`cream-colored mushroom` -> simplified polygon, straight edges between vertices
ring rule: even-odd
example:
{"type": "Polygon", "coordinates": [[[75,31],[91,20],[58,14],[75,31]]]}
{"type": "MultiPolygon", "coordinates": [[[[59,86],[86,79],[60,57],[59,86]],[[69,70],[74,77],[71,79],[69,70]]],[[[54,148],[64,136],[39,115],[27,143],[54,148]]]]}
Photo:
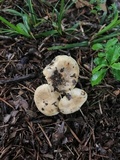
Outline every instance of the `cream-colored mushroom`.
{"type": "Polygon", "coordinates": [[[46,115],[46,116],[50,116],[57,115],[59,113],[58,106],[59,98],[60,94],[58,92],[54,91],[52,87],[51,86],[47,84],[44,84],[40,86],[35,90],[34,96],[34,100],[37,107],[39,111],[46,115]]]}
{"type": "Polygon", "coordinates": [[[66,114],[74,113],[75,112],[79,110],[80,108],[84,103],[87,99],[87,94],[84,90],[76,88],[73,89],[67,92],[65,96],[62,98],[61,99],[58,106],[61,113],[66,114]]]}
{"type": "Polygon", "coordinates": [[[44,68],[43,73],[44,74],[46,79],[48,83],[49,84],[57,91],[61,92],[65,92],[69,90],[74,88],[78,80],[79,74],[79,67],[77,63],[72,57],[65,55],[60,55],[58,56],[57,56],[53,59],[51,63],[44,68]]]}

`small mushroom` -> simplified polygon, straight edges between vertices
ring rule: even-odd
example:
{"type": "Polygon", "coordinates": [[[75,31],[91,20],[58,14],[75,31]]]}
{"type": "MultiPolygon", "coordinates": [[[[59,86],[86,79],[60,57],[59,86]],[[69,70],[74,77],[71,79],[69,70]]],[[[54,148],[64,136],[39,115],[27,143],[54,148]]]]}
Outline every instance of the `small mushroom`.
{"type": "Polygon", "coordinates": [[[47,84],[44,84],[40,86],[35,90],[34,96],[34,100],[37,107],[39,111],[46,115],[46,116],[50,116],[57,115],[59,113],[58,106],[59,98],[60,94],[57,92],[53,90],[51,86],[47,84]]]}
{"type": "Polygon", "coordinates": [[[73,113],[79,110],[80,108],[84,103],[87,99],[87,94],[84,90],[76,88],[73,89],[69,91],[65,93],[67,94],[62,98],[61,99],[59,102],[59,105],[58,105],[60,112],[64,114],[68,114],[73,113]]]}
{"type": "Polygon", "coordinates": [[[61,55],[57,56],[53,59],[51,63],[44,68],[43,73],[44,74],[46,79],[49,85],[53,86],[54,89],[59,92],[65,92],[69,90],[74,88],[78,80],[79,74],[79,67],[77,63],[72,57],[65,55],[61,55]]]}

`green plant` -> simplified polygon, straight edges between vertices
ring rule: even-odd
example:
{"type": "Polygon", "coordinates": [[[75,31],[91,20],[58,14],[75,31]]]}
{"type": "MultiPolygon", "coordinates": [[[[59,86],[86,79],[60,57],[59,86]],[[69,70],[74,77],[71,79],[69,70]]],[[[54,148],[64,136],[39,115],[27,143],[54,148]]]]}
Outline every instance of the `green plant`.
{"type": "MultiPolygon", "coordinates": [[[[5,17],[0,16],[0,20],[7,26],[7,29],[1,28],[0,29],[0,33],[4,33],[12,35],[16,34],[20,34],[26,36],[26,37],[30,37],[31,35],[30,36],[30,31],[29,27],[27,23],[27,22],[26,20],[24,25],[24,23],[19,23],[16,25],[13,24],[4,18],[5,17]]],[[[24,20],[27,18],[24,14],[23,18],[24,16],[24,20]]]]}
{"type": "MultiPolygon", "coordinates": [[[[64,26],[62,25],[62,21],[64,17],[66,12],[75,2],[75,0],[71,1],[73,2],[69,1],[65,4],[65,0],[61,0],[57,2],[55,6],[56,7],[53,7],[52,17],[51,22],[52,20],[52,24],[55,29],[55,31],[56,29],[58,33],[61,34],[64,32],[64,28],[63,30],[64,26]],[[54,20],[54,16],[56,16],[56,20],[54,20]],[[59,9],[60,10],[57,9],[58,7],[59,9]],[[59,5],[60,3],[60,7],[59,5]]],[[[73,28],[74,30],[75,28],[75,24],[73,28]]],[[[71,30],[72,30],[72,26],[71,28],[68,29],[71,30]]],[[[67,29],[66,31],[68,31],[67,29]]]]}
{"type": "MultiPolygon", "coordinates": [[[[110,23],[103,28],[93,35],[90,41],[84,41],[76,43],[68,44],[64,44],[57,46],[54,45],[53,47],[49,47],[48,50],[51,50],[66,49],[80,47],[89,47],[90,44],[90,46],[97,43],[102,43],[102,42],[118,36],[120,35],[120,28],[119,26],[120,22],[118,14],[118,11],[115,5],[113,4],[111,7],[112,11],[113,15],[112,13],[111,19],[112,19],[110,23]],[[111,33],[112,28],[113,30],[111,33]],[[109,33],[109,34],[107,33],[108,31],[109,33]]],[[[74,25],[76,26],[73,26],[70,28],[64,30],[64,32],[66,32],[69,33],[67,32],[74,30],[74,32],[77,27],[77,24],[74,25]]],[[[56,34],[58,31],[57,30],[53,30],[53,34],[56,34]]]]}
{"type": "Polygon", "coordinates": [[[21,10],[19,11],[12,9],[4,9],[1,11],[6,12],[7,12],[15,16],[20,17],[20,20],[21,18],[22,22],[16,24],[16,25],[10,22],[6,19],[4,17],[0,16],[0,21],[1,21],[5,24],[7,28],[6,29],[2,28],[0,28],[0,33],[4,33],[8,35],[13,35],[20,34],[26,37],[37,38],[45,36],[44,37],[55,35],[62,35],[63,32],[70,33],[75,31],[75,30],[79,25],[79,23],[77,23],[70,27],[66,29],[62,24],[62,21],[64,17],[66,12],[75,2],[75,0],[72,1],[72,2],[69,0],[65,5],[65,1],[63,0],[59,0],[54,7],[49,4],[53,9],[51,18],[47,20],[46,20],[43,18],[38,18],[35,12],[33,7],[32,2],[31,0],[25,0],[27,8],[28,6],[27,12],[25,9],[18,7],[21,10]],[[48,22],[52,24],[53,29],[45,31],[46,32],[40,32],[36,34],[32,33],[32,28],[34,28],[34,29],[40,24],[45,23],[43,22],[48,22]]]}
{"type": "Polygon", "coordinates": [[[96,66],[92,71],[91,85],[93,86],[98,84],[101,83],[101,82],[104,78],[108,70],[112,73],[116,80],[120,80],[120,60],[119,62],[120,54],[120,43],[119,43],[117,38],[113,38],[113,39],[107,41],[107,43],[103,44],[101,43],[97,43],[92,46],[92,49],[96,51],[100,51],[98,52],[98,56],[94,59],[94,62],[96,66]]]}
{"type": "Polygon", "coordinates": [[[0,21],[5,24],[7,28],[6,29],[2,28],[0,28],[0,33],[5,33],[10,35],[14,35],[18,34],[22,35],[26,37],[33,37],[33,35],[31,31],[32,29],[33,28],[38,25],[38,24],[43,22],[43,19],[38,19],[35,13],[33,8],[32,1],[30,0],[26,0],[26,6],[28,7],[28,11],[26,11],[18,6],[18,7],[20,10],[20,12],[13,9],[4,9],[1,11],[6,12],[7,12],[11,14],[12,15],[19,17],[23,21],[21,22],[16,24],[16,25],[10,22],[6,19],[4,17],[0,16],[0,21]]]}

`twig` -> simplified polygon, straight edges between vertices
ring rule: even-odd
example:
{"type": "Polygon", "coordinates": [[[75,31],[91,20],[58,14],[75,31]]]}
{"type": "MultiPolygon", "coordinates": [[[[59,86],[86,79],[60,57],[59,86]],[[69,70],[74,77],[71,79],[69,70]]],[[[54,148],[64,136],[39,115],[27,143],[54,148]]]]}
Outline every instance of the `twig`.
{"type": "Polygon", "coordinates": [[[81,144],[82,143],[73,130],[69,127],[67,123],[66,124],[69,129],[71,133],[77,141],[81,144]]]}
{"type": "Polygon", "coordinates": [[[0,101],[4,102],[6,104],[13,109],[15,108],[9,103],[2,98],[0,98],[0,101]]]}
{"type": "Polygon", "coordinates": [[[4,36],[0,35],[0,39],[11,39],[11,40],[13,39],[9,36],[4,36]]]}
{"type": "Polygon", "coordinates": [[[29,74],[24,76],[12,78],[8,80],[4,79],[5,80],[0,80],[0,85],[5,84],[13,83],[18,82],[19,82],[31,79],[35,78],[37,75],[37,73],[31,73],[33,74],[29,74]]]}
{"type": "Polygon", "coordinates": [[[32,93],[34,93],[35,90],[33,88],[33,90],[27,87],[22,84],[18,83],[22,88],[23,86],[23,89],[26,89],[32,93]]]}
{"type": "Polygon", "coordinates": [[[38,141],[41,147],[42,145],[42,143],[40,139],[39,138],[31,125],[31,124],[28,120],[27,122],[29,126],[29,128],[28,126],[29,130],[34,134],[32,135],[36,135],[35,136],[38,141]]]}
{"type": "Polygon", "coordinates": [[[49,146],[52,147],[52,144],[49,139],[45,132],[40,124],[38,124],[39,127],[43,133],[45,137],[48,142],[49,146]]]}

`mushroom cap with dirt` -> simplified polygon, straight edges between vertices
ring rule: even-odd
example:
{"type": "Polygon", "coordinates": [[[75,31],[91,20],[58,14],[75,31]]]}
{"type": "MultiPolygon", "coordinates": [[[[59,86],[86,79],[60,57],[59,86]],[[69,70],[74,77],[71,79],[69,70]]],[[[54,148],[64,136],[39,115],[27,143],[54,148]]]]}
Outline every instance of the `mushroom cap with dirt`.
{"type": "Polygon", "coordinates": [[[72,57],[65,55],[61,55],[57,56],[53,59],[51,63],[44,68],[43,73],[44,74],[46,79],[49,85],[53,86],[54,89],[59,92],[65,92],[69,90],[74,88],[78,81],[79,73],[79,67],[77,63],[72,57]]]}
{"type": "Polygon", "coordinates": [[[37,88],[35,91],[34,96],[34,100],[37,107],[40,112],[47,116],[51,116],[56,115],[59,113],[58,107],[59,99],[60,94],[58,92],[54,91],[52,87],[51,86],[47,84],[44,84],[38,87],[37,88]]]}
{"type": "Polygon", "coordinates": [[[66,114],[70,114],[75,112],[79,110],[80,108],[84,103],[87,99],[87,94],[84,90],[77,88],[75,88],[71,90],[67,92],[66,92],[65,96],[62,98],[61,99],[59,102],[59,105],[58,106],[61,113],[66,114]]]}

